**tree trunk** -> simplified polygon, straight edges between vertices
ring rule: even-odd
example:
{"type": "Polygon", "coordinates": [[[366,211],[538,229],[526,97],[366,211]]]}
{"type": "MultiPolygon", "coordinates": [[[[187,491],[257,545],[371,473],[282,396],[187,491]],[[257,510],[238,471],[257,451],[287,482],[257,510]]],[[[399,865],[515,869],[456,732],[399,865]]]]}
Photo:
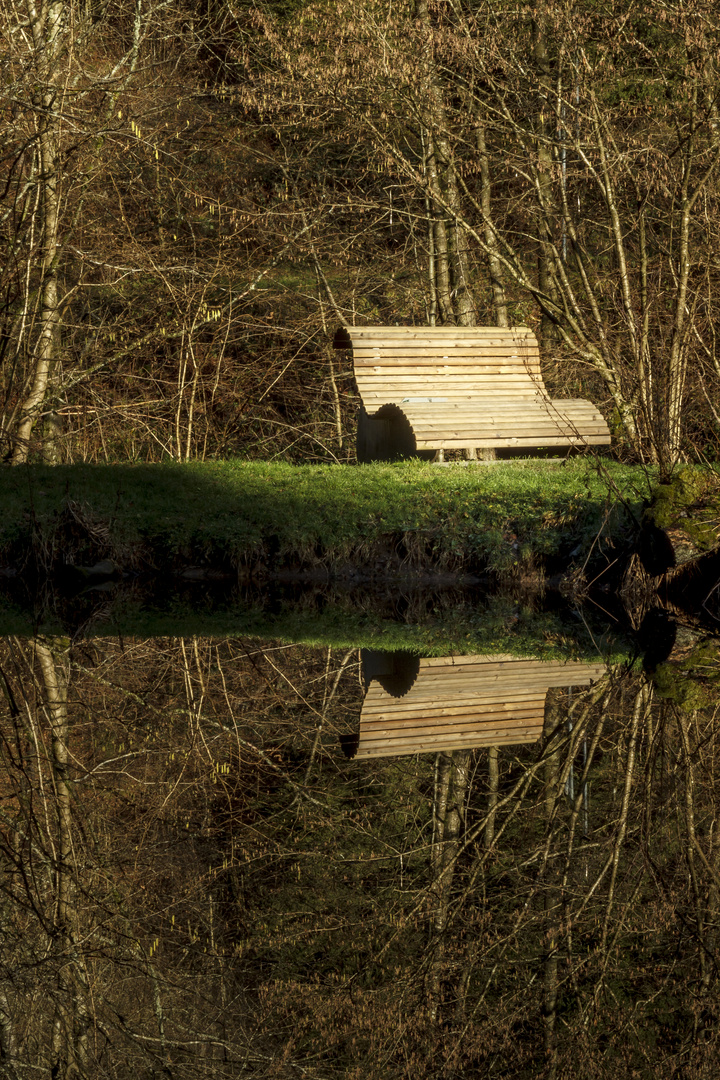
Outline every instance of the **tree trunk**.
{"type": "MultiPolygon", "coordinates": [[[[552,181],[552,152],[549,140],[549,133],[552,123],[550,112],[551,73],[544,26],[541,21],[533,20],[533,59],[538,72],[539,102],[536,126],[537,137],[536,143],[539,205],[538,238],[538,287],[542,295],[549,298],[555,293],[552,271],[552,248],[554,219],[552,181]]],[[[545,351],[551,348],[554,337],[554,324],[545,310],[541,309],[540,341],[545,351]]]]}
{"type": "Polygon", "coordinates": [[[41,216],[41,253],[39,263],[41,304],[39,332],[35,348],[34,370],[28,393],[23,401],[11,459],[13,464],[25,463],[28,458],[32,430],[42,411],[58,352],[60,335],[60,315],[58,305],[58,253],[60,188],[60,164],[62,72],[59,64],[65,33],[65,4],[59,0],[51,0],[37,8],[31,1],[27,5],[39,82],[34,101],[37,121],[37,149],[40,165],[38,183],[40,187],[39,212],[41,216]]]}
{"type": "Polygon", "coordinates": [[[485,238],[487,249],[488,268],[493,297],[494,320],[497,327],[509,327],[507,306],[497,236],[492,222],[491,211],[491,191],[489,157],[486,146],[484,124],[479,121],[476,134],[477,148],[480,162],[481,184],[481,205],[485,238]]]}

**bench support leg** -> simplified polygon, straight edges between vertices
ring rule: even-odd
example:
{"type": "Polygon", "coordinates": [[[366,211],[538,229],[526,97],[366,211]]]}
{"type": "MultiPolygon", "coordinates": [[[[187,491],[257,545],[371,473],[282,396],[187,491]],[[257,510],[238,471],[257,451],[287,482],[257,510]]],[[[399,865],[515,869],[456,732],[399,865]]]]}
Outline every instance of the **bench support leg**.
{"type": "Polygon", "coordinates": [[[492,461],[496,460],[496,452],[494,448],[484,448],[478,449],[474,447],[469,447],[464,449],[464,455],[467,461],[492,461]]]}

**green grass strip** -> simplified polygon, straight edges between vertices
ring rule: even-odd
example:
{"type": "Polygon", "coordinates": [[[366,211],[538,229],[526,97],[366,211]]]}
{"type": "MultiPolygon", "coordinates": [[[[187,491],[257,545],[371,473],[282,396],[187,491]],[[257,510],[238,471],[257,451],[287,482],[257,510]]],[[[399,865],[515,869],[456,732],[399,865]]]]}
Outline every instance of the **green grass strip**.
{"type": "Polygon", "coordinates": [[[580,458],[561,464],[533,461],[483,466],[442,468],[419,462],[357,466],[308,466],[237,461],[157,465],[122,465],[28,466],[0,469],[0,555],[31,543],[52,543],[70,504],[93,529],[97,548],[104,536],[116,559],[150,545],[155,558],[221,558],[237,565],[272,551],[276,559],[328,565],[345,560],[363,561],[383,538],[403,536],[408,551],[439,570],[472,560],[499,570],[507,569],[519,557],[556,555],[575,547],[588,548],[603,527],[607,533],[620,526],[622,500],[637,506],[649,493],[649,479],[644,469],[580,458]]]}

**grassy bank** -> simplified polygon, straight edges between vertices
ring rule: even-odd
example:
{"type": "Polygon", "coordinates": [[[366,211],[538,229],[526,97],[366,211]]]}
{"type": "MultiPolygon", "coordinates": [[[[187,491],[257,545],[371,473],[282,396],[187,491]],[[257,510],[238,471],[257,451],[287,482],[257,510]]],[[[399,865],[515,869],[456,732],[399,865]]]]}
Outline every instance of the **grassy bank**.
{"type": "Polygon", "coordinates": [[[0,469],[0,560],[4,566],[36,565],[50,569],[64,562],[90,566],[94,560],[111,558],[126,569],[148,568],[162,572],[193,564],[273,571],[277,567],[339,568],[346,563],[371,569],[457,571],[485,568],[503,571],[519,561],[587,552],[600,532],[610,535],[622,525],[622,499],[634,505],[648,495],[648,481],[643,469],[578,459],[564,464],[536,462],[499,464],[491,467],[441,468],[422,463],[362,466],[294,466],[282,463],[221,462],[161,465],[24,467],[0,469]]]}

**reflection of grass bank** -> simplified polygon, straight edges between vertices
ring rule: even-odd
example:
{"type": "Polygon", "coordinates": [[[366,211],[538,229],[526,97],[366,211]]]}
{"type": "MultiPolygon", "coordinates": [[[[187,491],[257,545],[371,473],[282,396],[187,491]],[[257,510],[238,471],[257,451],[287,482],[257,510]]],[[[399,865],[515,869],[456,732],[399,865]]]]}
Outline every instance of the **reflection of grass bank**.
{"type": "Polygon", "coordinates": [[[481,600],[458,599],[456,591],[446,597],[437,595],[437,604],[420,605],[394,618],[377,597],[335,598],[325,605],[318,594],[310,594],[304,599],[262,603],[218,599],[200,594],[171,599],[163,606],[154,607],[121,590],[115,598],[110,597],[70,625],[61,615],[41,617],[40,625],[34,625],[30,615],[0,604],[0,635],[76,635],[82,636],[246,638],[346,649],[362,647],[389,651],[400,650],[428,656],[507,653],[544,659],[621,661],[633,647],[624,638],[608,635],[605,627],[590,626],[582,615],[569,611],[543,611],[521,606],[500,595],[481,600]]]}
{"type": "Polygon", "coordinates": [[[363,466],[293,466],[282,463],[217,462],[159,466],[119,466],[25,467],[0,471],[0,551],[5,562],[21,563],[30,551],[40,566],[49,569],[64,562],[88,565],[100,558],[112,558],[122,566],[170,570],[189,563],[261,570],[284,566],[335,567],[345,562],[378,570],[460,570],[482,567],[505,570],[516,563],[585,552],[601,528],[609,535],[621,527],[616,494],[636,503],[648,492],[644,471],[603,461],[601,472],[591,459],[576,459],[565,464],[526,462],[467,468],[438,468],[422,463],[363,466]]]}

